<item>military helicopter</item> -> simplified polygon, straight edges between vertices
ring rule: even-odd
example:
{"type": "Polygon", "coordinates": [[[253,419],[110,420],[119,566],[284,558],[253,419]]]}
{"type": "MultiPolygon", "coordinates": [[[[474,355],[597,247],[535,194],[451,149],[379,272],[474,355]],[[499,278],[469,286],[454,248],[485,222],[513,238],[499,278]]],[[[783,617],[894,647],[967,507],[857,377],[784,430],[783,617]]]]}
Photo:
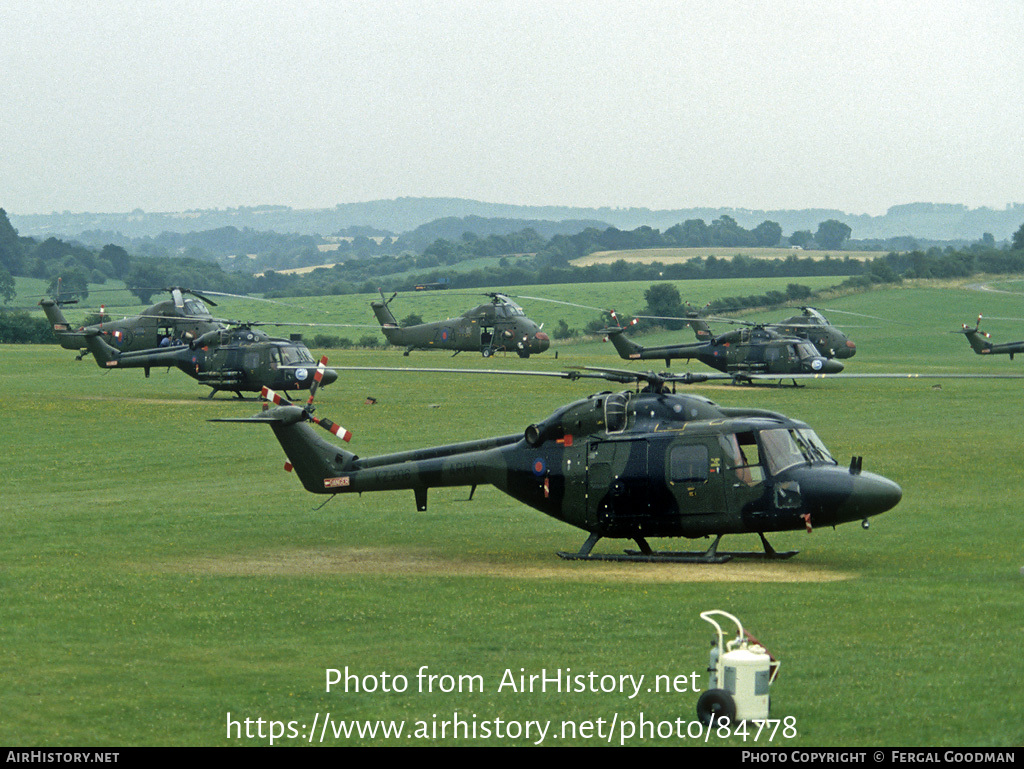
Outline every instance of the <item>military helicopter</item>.
{"type": "Polygon", "coordinates": [[[604,392],[568,404],[521,433],[363,459],[318,436],[307,423],[313,422],[337,434],[344,428],[315,416],[311,397],[305,406],[286,405],[270,390],[262,394],[277,405],[253,417],[210,420],[269,424],[306,490],[318,494],[358,493],[382,490],[413,489],[417,511],[425,510],[430,487],[492,485],[525,504],[590,533],[579,552],[557,554],[566,559],[721,563],[739,555],[786,559],[796,552],[775,552],[764,533],[834,525],[868,518],[891,509],[902,499],[901,487],[886,478],[862,471],[862,457],[854,457],[848,468],[840,467],[808,424],[768,410],[723,407],[700,395],[669,393],[669,385],[700,382],[718,375],[654,373],[589,368],[570,372],[512,372],[575,379],[586,377],[636,384],[636,391],[604,392]],[[716,538],[705,552],[655,552],[648,543],[647,537],[712,537],[716,538]],[[760,536],[764,553],[718,552],[722,535],[753,532],[760,536]],[[593,547],[604,537],[633,539],[640,550],[617,554],[594,554],[593,547]]]}
{"type": "Polygon", "coordinates": [[[844,333],[834,326],[815,308],[806,306],[801,308],[803,315],[793,316],[778,323],[759,324],[722,317],[710,316],[705,314],[710,304],[699,310],[695,310],[689,303],[685,303],[686,315],[682,318],[638,316],[660,320],[682,320],[692,327],[698,340],[703,341],[713,338],[714,334],[708,324],[709,320],[764,329],[784,337],[804,339],[814,345],[819,355],[826,358],[852,358],[856,352],[856,345],[844,333]]]}
{"type": "Polygon", "coordinates": [[[758,326],[730,331],[702,342],[654,347],[644,347],[628,339],[622,326],[605,328],[604,332],[622,358],[628,360],[663,359],[667,367],[672,359],[696,359],[716,370],[730,374],[737,380],[743,380],[753,374],[768,374],[788,378],[792,375],[819,374],[833,374],[841,372],[845,367],[839,361],[825,357],[807,340],[780,334],[766,327],[758,326]]]}
{"type": "Polygon", "coordinates": [[[823,357],[845,359],[853,357],[856,353],[856,345],[847,335],[834,326],[816,308],[804,306],[801,314],[767,326],[771,330],[786,336],[803,338],[812,343],[823,357]]]}
{"type": "Polygon", "coordinates": [[[1012,361],[1015,354],[1024,352],[1024,341],[996,344],[989,342],[990,334],[980,331],[981,316],[979,314],[975,327],[971,328],[966,324],[962,324],[962,330],[955,333],[964,333],[975,353],[983,355],[1008,354],[1012,361]]]}
{"type": "Polygon", "coordinates": [[[393,345],[407,347],[405,355],[416,349],[436,349],[451,350],[457,353],[463,351],[478,351],[486,358],[499,351],[515,352],[522,358],[546,351],[550,345],[549,336],[542,331],[542,327],[527,317],[521,307],[503,293],[488,293],[491,301],[467,311],[457,318],[405,327],[400,327],[388,305],[397,296],[397,292],[387,300],[381,292],[381,300],[371,302],[371,306],[388,342],[393,345]]]}
{"type": "Polygon", "coordinates": [[[317,362],[301,341],[272,338],[251,324],[243,324],[233,328],[212,330],[188,342],[160,348],[123,352],[109,345],[98,330],[83,331],[85,344],[101,368],[143,368],[147,378],[154,367],[176,367],[204,385],[211,387],[210,399],[219,391],[233,392],[240,399],[243,392],[258,392],[267,385],[284,391],[310,389],[314,381],[324,385],[333,383],[339,375],[332,369],[325,369],[326,357],[317,362]]]}
{"type": "Polygon", "coordinates": [[[173,287],[168,289],[172,298],[155,304],[139,315],[117,320],[104,321],[75,329],[64,316],[60,306],[71,302],[46,297],[39,302],[63,349],[80,350],[79,361],[88,353],[86,339],[94,332],[104,332],[116,349],[125,352],[145,350],[200,337],[208,332],[222,329],[226,326],[211,315],[204,302],[217,306],[211,299],[189,289],[173,287]]]}

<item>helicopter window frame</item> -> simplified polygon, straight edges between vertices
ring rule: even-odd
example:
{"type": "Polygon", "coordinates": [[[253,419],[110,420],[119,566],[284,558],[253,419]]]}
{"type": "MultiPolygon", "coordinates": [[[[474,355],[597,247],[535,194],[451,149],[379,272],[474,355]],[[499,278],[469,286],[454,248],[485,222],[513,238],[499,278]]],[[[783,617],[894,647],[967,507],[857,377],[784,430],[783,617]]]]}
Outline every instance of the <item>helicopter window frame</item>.
{"type": "Polygon", "coordinates": [[[821,356],[817,349],[808,341],[803,341],[795,344],[797,357],[800,359],[817,358],[821,357],[821,356]]]}
{"type": "Polygon", "coordinates": [[[185,299],[183,305],[183,309],[186,315],[189,315],[195,317],[209,317],[211,314],[209,310],[203,302],[197,299],[185,299]]]}
{"type": "Polygon", "coordinates": [[[177,333],[177,327],[172,323],[166,323],[158,326],[156,335],[158,347],[168,347],[176,344],[180,344],[177,333]]]}
{"type": "Polygon", "coordinates": [[[703,444],[676,444],[669,449],[668,470],[669,485],[707,483],[710,477],[710,453],[708,447],[703,444]]]}
{"type": "Polygon", "coordinates": [[[792,467],[802,464],[810,465],[816,462],[824,462],[833,465],[837,463],[818,436],[810,428],[802,429],[791,427],[764,429],[759,434],[763,454],[769,471],[772,475],[776,475],[792,467]]]}
{"type": "Polygon", "coordinates": [[[617,393],[610,393],[604,398],[603,407],[606,434],[622,433],[628,427],[628,408],[631,397],[630,392],[621,392],[617,393]]]}
{"type": "Polygon", "coordinates": [[[807,443],[807,448],[811,455],[816,457],[816,461],[823,461],[832,464],[838,464],[824,443],[812,428],[808,428],[796,430],[797,435],[807,443]]]}
{"type": "Polygon", "coordinates": [[[293,343],[273,348],[280,357],[282,365],[294,365],[311,364],[315,365],[317,361],[313,358],[312,354],[304,344],[293,343]]]}
{"type": "Polygon", "coordinates": [[[754,431],[747,430],[739,433],[727,433],[719,436],[719,443],[723,450],[727,461],[726,468],[734,473],[738,480],[748,486],[755,486],[763,482],[766,477],[766,469],[762,460],[762,452],[754,431]]]}

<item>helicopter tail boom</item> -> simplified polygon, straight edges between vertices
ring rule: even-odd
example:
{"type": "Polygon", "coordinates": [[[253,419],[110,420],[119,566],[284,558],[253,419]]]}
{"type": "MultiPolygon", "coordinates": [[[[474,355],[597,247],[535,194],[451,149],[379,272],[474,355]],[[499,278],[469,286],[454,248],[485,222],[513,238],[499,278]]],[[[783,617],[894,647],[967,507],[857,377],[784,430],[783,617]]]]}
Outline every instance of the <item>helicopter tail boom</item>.
{"type": "Polygon", "coordinates": [[[644,347],[627,338],[623,333],[624,329],[620,327],[611,327],[603,330],[621,357],[626,360],[659,359],[664,359],[667,365],[669,360],[674,359],[697,357],[698,353],[708,346],[704,343],[698,343],[691,345],[671,345],[659,347],[644,347]]]}
{"type": "Polygon", "coordinates": [[[166,366],[176,365],[182,347],[170,348],[163,350],[147,350],[124,353],[109,345],[102,337],[101,332],[87,330],[83,335],[84,343],[96,361],[98,366],[105,369],[112,368],[144,368],[148,371],[150,367],[166,366]]]}
{"type": "Polygon", "coordinates": [[[286,469],[294,470],[307,491],[321,494],[410,489],[415,490],[418,510],[426,509],[426,490],[432,487],[493,484],[505,475],[505,467],[496,450],[523,440],[521,435],[504,436],[360,459],[357,455],[340,447],[316,434],[308,423],[310,416],[307,410],[297,406],[287,405],[270,409],[255,417],[230,419],[218,419],[210,421],[259,422],[269,424],[289,460],[286,469]]]}
{"type": "Polygon", "coordinates": [[[389,308],[386,301],[375,301],[371,301],[371,307],[380,325],[383,332],[389,343],[396,345],[400,345],[404,344],[403,337],[403,333],[399,326],[398,322],[389,308]]]}

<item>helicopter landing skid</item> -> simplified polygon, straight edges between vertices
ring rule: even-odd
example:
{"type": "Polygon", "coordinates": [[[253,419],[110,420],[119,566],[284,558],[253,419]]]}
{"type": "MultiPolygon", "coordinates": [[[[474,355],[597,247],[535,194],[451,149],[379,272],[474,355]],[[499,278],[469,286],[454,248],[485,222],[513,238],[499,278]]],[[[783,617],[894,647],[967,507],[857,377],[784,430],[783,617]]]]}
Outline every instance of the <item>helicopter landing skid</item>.
{"type": "Polygon", "coordinates": [[[724,553],[709,556],[705,553],[683,553],[654,551],[649,554],[645,554],[635,550],[628,550],[622,554],[592,554],[570,553],[558,550],[557,554],[561,559],[569,560],[635,562],[658,563],[709,563],[713,564],[724,563],[731,559],[732,554],[724,553]]]}
{"type": "MultiPolygon", "coordinates": [[[[799,551],[794,550],[778,552],[770,545],[762,532],[757,532],[764,548],[763,552],[749,551],[729,551],[721,552],[717,550],[722,535],[718,535],[708,550],[703,553],[682,551],[683,552],[662,551],[660,555],[672,557],[693,557],[695,562],[703,562],[718,563],[737,558],[776,560],[784,560],[795,556],[799,551]],[[724,557],[724,561],[712,560],[717,557],[724,557]]],[[[643,555],[643,544],[640,551],[625,551],[629,554],[643,555]]]]}
{"type": "Polygon", "coordinates": [[[568,560],[589,560],[664,563],[699,563],[718,564],[727,562],[735,558],[755,558],[784,560],[796,555],[798,551],[777,552],[768,543],[763,534],[759,532],[764,548],[764,552],[738,551],[719,552],[717,547],[723,535],[718,535],[707,551],[653,551],[643,537],[634,538],[640,550],[627,550],[622,554],[591,554],[592,548],[601,537],[593,532],[578,553],[556,552],[559,557],[568,560]]]}

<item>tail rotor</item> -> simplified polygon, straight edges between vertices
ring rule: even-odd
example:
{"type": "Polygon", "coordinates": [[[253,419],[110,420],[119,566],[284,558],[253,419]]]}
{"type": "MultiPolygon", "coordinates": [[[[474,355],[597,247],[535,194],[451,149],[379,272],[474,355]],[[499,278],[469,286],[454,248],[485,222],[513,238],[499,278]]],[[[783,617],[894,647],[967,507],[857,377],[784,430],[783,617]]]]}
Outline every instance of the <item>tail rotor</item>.
{"type": "MultiPolygon", "coordinates": [[[[340,425],[328,419],[314,416],[315,407],[313,403],[316,392],[323,380],[327,362],[326,355],[319,362],[310,387],[310,394],[306,404],[301,410],[303,419],[316,424],[331,433],[340,437],[347,442],[351,441],[352,433],[340,425]]],[[[261,398],[277,406],[288,405],[287,400],[277,393],[265,386],[261,390],[261,398]]]]}

